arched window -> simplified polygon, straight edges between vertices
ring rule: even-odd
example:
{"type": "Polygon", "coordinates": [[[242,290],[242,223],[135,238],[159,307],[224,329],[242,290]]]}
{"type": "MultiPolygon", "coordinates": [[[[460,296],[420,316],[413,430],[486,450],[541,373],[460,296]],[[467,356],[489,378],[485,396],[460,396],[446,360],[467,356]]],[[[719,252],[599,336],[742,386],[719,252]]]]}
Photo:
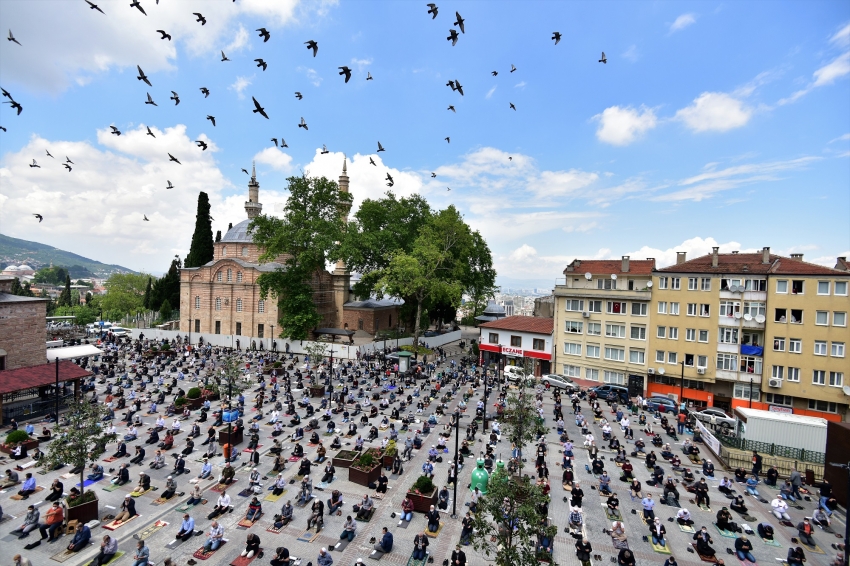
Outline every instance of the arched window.
{"type": "Polygon", "coordinates": [[[242,282],[243,278],[241,270],[237,272],[236,281],[238,282],[242,282]]]}
{"type": "Polygon", "coordinates": [[[215,300],[215,309],[216,311],[220,311],[221,309],[221,298],[217,297],[215,300]]]}
{"type": "Polygon", "coordinates": [[[242,300],[241,298],[237,298],[236,303],[236,311],[238,312],[242,312],[242,307],[243,305],[242,300]]]}
{"type": "Polygon", "coordinates": [[[265,311],[265,301],[262,299],[261,298],[258,302],[258,313],[264,313],[265,311]]]}
{"type": "Polygon", "coordinates": [[[218,282],[222,282],[222,273],[220,270],[216,275],[216,281],[218,282]]]}
{"type": "Polygon", "coordinates": [[[248,255],[248,250],[247,246],[243,246],[241,252],[241,254],[243,257],[247,257],[248,255]]]}
{"type": "Polygon", "coordinates": [[[196,296],[195,299],[195,308],[198,309],[200,308],[200,296],[196,296]]]}
{"type": "Polygon", "coordinates": [[[232,271],[231,269],[227,269],[227,282],[232,282],[232,271]]]}
{"type": "Polygon", "coordinates": [[[227,246],[222,246],[222,257],[226,257],[227,255],[227,246]]]}

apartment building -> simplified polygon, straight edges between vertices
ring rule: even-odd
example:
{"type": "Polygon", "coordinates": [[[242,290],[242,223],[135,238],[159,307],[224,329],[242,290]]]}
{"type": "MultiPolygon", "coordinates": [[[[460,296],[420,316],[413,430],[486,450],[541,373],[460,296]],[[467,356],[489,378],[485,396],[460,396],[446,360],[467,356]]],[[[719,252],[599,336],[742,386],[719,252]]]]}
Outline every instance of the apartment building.
{"type": "Polygon", "coordinates": [[[565,281],[554,288],[554,372],[594,382],[626,385],[636,394],[644,394],[648,364],[650,360],[649,345],[652,275],[655,265],[654,259],[632,261],[627,255],[620,260],[573,260],[564,271],[565,281]]]}
{"type": "Polygon", "coordinates": [[[693,407],[717,406],[731,411],[735,405],[845,420],[850,396],[844,390],[845,348],[850,339],[847,322],[850,300],[847,295],[850,273],[804,262],[801,253],[786,257],[771,254],[767,247],[759,253],[740,253],[720,254],[716,247],[711,254],[688,261],[684,252],[678,253],[677,264],[652,273],[651,326],[649,341],[647,394],[682,398],[693,407]]]}

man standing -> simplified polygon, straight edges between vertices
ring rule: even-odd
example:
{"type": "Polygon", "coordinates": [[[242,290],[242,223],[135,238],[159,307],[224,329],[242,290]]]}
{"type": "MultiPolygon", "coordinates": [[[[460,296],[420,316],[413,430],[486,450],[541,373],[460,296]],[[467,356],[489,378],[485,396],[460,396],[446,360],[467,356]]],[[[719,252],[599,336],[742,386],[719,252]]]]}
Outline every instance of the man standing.
{"type": "Polygon", "coordinates": [[[758,452],[754,450],[753,452],[752,463],[753,464],[751,473],[758,479],[760,473],[762,469],[762,456],[758,452]]]}

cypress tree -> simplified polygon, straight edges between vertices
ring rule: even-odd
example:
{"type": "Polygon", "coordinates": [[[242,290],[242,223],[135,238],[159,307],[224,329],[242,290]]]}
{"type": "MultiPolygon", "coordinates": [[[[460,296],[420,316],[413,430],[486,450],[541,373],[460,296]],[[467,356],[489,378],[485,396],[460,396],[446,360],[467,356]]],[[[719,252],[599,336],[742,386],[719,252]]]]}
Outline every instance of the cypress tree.
{"type": "Polygon", "coordinates": [[[143,305],[145,309],[150,310],[151,308],[151,297],[152,283],[152,279],[153,278],[149,277],[147,283],[143,300],[143,305]]]}
{"type": "Polygon", "coordinates": [[[204,192],[200,192],[198,199],[195,230],[193,235],[189,253],[186,259],[186,267],[198,267],[203,265],[212,260],[214,256],[213,237],[210,212],[210,205],[208,195],[204,192]]]}
{"type": "Polygon", "coordinates": [[[71,306],[71,284],[70,277],[66,272],[65,288],[59,296],[57,302],[58,306],[71,306]]]}

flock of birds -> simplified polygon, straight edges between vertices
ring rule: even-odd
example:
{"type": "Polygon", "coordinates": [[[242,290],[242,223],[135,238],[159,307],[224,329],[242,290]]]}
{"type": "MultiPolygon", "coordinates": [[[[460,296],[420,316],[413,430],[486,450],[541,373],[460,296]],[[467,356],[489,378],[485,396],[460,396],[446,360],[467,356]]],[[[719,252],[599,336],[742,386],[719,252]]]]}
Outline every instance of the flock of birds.
{"type": "MultiPolygon", "coordinates": [[[[465,33],[465,19],[456,11],[454,20],[447,39],[454,47],[465,33]]],[[[22,105],[14,99],[10,93],[4,89],[0,88],[3,97],[10,100],[5,102],[20,115],[23,110],[22,105]]],[[[252,96],[253,107],[252,112],[269,120],[269,115],[259,101],[252,96]]],[[[447,86],[464,97],[463,87],[458,79],[447,81],[447,86]]],[[[152,88],[152,81],[137,64],[137,79],[152,88]]],[[[344,82],[348,83],[352,77],[352,70],[347,66],[340,66],[338,75],[344,76],[344,82]]],[[[309,40],[304,43],[315,59],[318,53],[318,41],[309,40]]],[[[429,3],[427,13],[431,15],[433,20],[437,18],[440,9],[435,3],[429,3]]],[[[265,27],[256,29],[265,44],[270,40],[271,34],[265,27]]],[[[276,148],[289,148],[284,138],[273,137],[270,141],[274,142],[276,148]]],[[[139,0],[133,0],[130,6],[147,17],[147,13],[139,0]]],[[[155,31],[160,34],[162,40],[172,41],[172,36],[167,31],[160,29],[155,31]]],[[[262,58],[258,58],[253,61],[265,72],[269,64],[262,58]]],[[[91,9],[106,15],[98,5],[89,0],[84,0],[91,9]]],[[[195,12],[196,22],[206,26],[207,19],[199,12],[195,12]]],[[[148,91],[144,105],[159,106],[148,91]]],[[[394,179],[387,170],[385,179],[387,187],[394,187],[394,179]]],[[[175,106],[180,105],[180,95],[172,90],[170,100],[174,101],[175,106]]],[[[195,140],[196,145],[204,152],[209,145],[203,140],[195,140]]],[[[555,31],[551,38],[557,46],[562,37],[560,32],[555,31]]],[[[66,155],[66,160],[62,165],[71,173],[73,163],[66,155]]],[[[23,47],[9,29],[8,41],[23,47]]],[[[210,90],[206,87],[198,88],[206,100],[210,95],[210,90]]],[[[115,125],[110,125],[111,133],[119,137],[122,133],[115,125]]],[[[303,116],[297,128],[310,129],[303,116]]],[[[208,114],[206,118],[215,128],[216,117],[208,114]]],[[[180,161],[168,152],[169,161],[181,165],[180,161]]],[[[34,158],[29,166],[33,168],[42,168],[34,158]]],[[[221,62],[231,61],[221,49],[221,62]]],[[[603,51],[599,63],[607,64],[607,57],[603,51]]],[[[303,93],[295,91],[296,100],[303,100],[303,93]]],[[[175,188],[171,181],[167,180],[166,190],[175,188]]],[[[379,140],[377,152],[386,151],[379,140]]],[[[147,126],[147,135],[156,138],[155,134],[147,126]]],[[[458,112],[453,104],[446,108],[454,113],[458,112]]],[[[33,214],[40,223],[43,219],[42,214],[33,214]]],[[[330,153],[324,144],[320,154],[330,153]]],[[[509,109],[516,111],[516,106],[509,101],[509,109]]],[[[366,81],[375,80],[368,71],[366,81]]],[[[517,69],[512,63],[510,73],[516,73],[517,69]]],[[[377,167],[376,161],[369,157],[370,164],[377,167]]],[[[447,143],[451,143],[450,135],[443,138],[447,143]]],[[[494,77],[498,76],[499,72],[495,70],[490,73],[494,77]]],[[[437,174],[431,171],[431,178],[436,178],[437,174]]],[[[55,159],[47,149],[47,156],[55,159]]],[[[243,167],[241,171],[248,175],[248,171],[243,167]]],[[[143,214],[143,221],[150,220],[143,214]]],[[[0,130],[7,131],[4,126],[0,126],[0,130]]],[[[447,191],[451,191],[451,187],[447,187],[447,191]]],[[[160,0],[156,0],[157,6],[160,0]]]]}

